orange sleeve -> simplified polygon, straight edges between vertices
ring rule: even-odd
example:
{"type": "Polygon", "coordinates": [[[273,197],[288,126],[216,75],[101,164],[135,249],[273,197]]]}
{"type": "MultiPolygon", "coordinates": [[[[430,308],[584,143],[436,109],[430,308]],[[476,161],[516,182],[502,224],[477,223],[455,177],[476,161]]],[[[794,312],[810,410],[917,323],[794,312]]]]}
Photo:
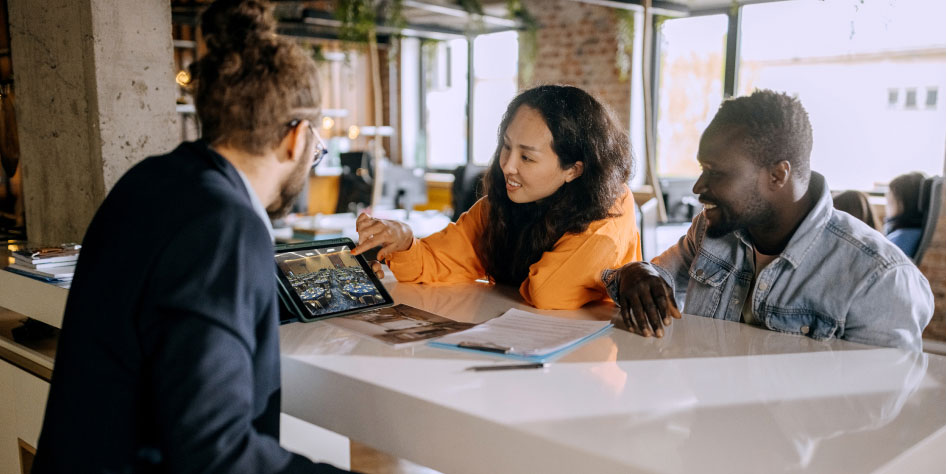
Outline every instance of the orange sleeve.
{"type": "Polygon", "coordinates": [[[456,223],[451,223],[444,229],[423,239],[415,239],[408,250],[394,253],[385,261],[396,278],[399,282],[421,283],[452,283],[469,282],[486,277],[485,270],[475,250],[484,228],[484,220],[487,206],[486,198],[481,198],[470,210],[460,216],[456,223]]]}
{"type": "Polygon", "coordinates": [[[609,298],[600,276],[604,269],[618,267],[632,261],[642,260],[639,233],[636,226],[634,202],[631,192],[627,190],[617,203],[614,212],[622,212],[620,216],[594,221],[583,233],[563,235],[552,250],[543,254],[540,260],[531,266],[527,279],[520,285],[520,294],[528,304],[541,309],[576,309],[591,301],[609,298]]]}

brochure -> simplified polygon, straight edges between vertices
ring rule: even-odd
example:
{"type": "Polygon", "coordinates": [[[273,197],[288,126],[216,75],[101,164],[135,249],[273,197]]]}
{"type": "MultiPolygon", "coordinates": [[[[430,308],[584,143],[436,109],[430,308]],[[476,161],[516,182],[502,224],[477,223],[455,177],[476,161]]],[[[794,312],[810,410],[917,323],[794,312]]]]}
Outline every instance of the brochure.
{"type": "Polygon", "coordinates": [[[588,340],[605,333],[613,325],[608,321],[575,320],[541,315],[517,309],[510,309],[502,315],[467,330],[449,335],[430,343],[434,347],[485,352],[523,360],[541,362],[564,353],[588,340]]]}
{"type": "Polygon", "coordinates": [[[17,263],[30,266],[34,265],[61,262],[75,262],[78,258],[81,247],[81,245],[73,243],[67,243],[58,245],[22,248],[13,252],[13,257],[17,263]]]}
{"type": "Polygon", "coordinates": [[[403,304],[399,304],[394,306],[328,319],[327,323],[364,335],[368,336],[397,348],[428,340],[471,328],[475,324],[459,322],[403,304]]]}
{"type": "Polygon", "coordinates": [[[64,267],[59,267],[43,270],[39,270],[23,266],[19,264],[15,264],[4,267],[4,270],[43,281],[52,282],[71,281],[73,277],[75,268],[74,266],[64,267]]]}

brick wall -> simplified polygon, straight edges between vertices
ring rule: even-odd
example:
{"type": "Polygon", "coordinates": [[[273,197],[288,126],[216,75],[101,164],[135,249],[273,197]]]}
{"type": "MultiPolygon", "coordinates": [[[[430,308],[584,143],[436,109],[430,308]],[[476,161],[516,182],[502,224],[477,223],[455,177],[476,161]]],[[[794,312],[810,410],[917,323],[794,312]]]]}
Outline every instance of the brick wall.
{"type": "Polygon", "coordinates": [[[934,315],[931,322],[925,330],[922,337],[946,341],[945,324],[946,308],[945,308],[946,286],[946,210],[943,202],[938,224],[935,233],[919,267],[922,272],[929,281],[934,295],[935,305],[934,315]]]}
{"type": "MultiPolygon", "coordinates": [[[[532,77],[525,83],[520,84],[521,89],[535,85],[555,83],[577,86],[589,92],[611,108],[623,129],[628,130],[630,122],[631,86],[629,79],[621,80],[619,71],[616,65],[618,21],[614,9],[570,0],[524,0],[525,5],[538,21],[537,46],[532,77]]],[[[521,48],[521,58],[525,50],[521,48]]]]}

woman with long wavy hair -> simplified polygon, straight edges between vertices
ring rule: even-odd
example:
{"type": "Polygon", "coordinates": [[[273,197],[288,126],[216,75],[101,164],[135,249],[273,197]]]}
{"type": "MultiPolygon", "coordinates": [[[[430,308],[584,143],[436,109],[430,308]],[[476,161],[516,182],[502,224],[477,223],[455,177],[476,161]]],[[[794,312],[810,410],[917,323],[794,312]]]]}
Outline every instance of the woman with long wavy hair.
{"type": "Polygon", "coordinates": [[[400,222],[376,219],[364,214],[357,221],[360,244],[353,251],[354,255],[381,245],[378,258],[385,261],[398,281],[420,283],[458,283],[487,278],[497,284],[517,286],[526,303],[544,309],[572,309],[591,301],[609,298],[598,274],[605,268],[613,268],[633,260],[642,260],[632,194],[626,184],[632,174],[633,160],[628,137],[617,125],[605,107],[583,90],[572,86],[544,85],[522,92],[509,105],[499,128],[497,148],[483,183],[487,194],[453,224],[426,239],[414,239],[408,226],[400,222]]]}

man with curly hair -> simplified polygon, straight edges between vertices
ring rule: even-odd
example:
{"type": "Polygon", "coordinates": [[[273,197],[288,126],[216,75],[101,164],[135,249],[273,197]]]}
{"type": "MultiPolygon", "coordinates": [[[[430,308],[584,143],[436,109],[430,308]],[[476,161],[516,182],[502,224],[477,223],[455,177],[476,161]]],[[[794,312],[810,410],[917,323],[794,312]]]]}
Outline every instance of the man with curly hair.
{"type": "Polygon", "coordinates": [[[217,0],[202,13],[201,32],[204,54],[192,67],[197,113],[202,125],[202,139],[183,143],[168,154],[148,158],[130,169],[112,188],[87,230],[65,310],[42,431],[32,473],[290,473],[339,473],[338,469],[284,450],[279,443],[281,390],[275,267],[269,216],[281,216],[290,207],[324,149],[313,124],[319,117],[320,98],[315,64],[294,42],[276,35],[271,5],[261,0],[217,0]]]}

